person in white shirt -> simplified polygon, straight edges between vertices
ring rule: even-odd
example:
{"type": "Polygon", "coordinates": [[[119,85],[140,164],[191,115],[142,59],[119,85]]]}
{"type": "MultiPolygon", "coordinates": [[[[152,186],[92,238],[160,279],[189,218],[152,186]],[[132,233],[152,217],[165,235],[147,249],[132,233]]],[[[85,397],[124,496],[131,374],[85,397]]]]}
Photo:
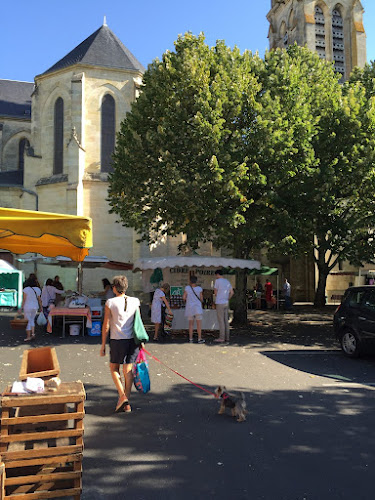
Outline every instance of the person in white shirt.
{"type": "Polygon", "coordinates": [[[131,407],[129,401],[133,380],[132,367],[139,353],[140,347],[136,345],[133,334],[133,327],[135,314],[140,305],[139,299],[135,297],[130,297],[125,294],[128,287],[128,279],[124,276],[117,276],[113,278],[113,290],[116,296],[107,300],[105,306],[105,310],[102,328],[102,343],[100,353],[101,356],[105,356],[106,348],[106,340],[110,332],[110,367],[111,375],[119,396],[115,412],[123,411],[127,413],[131,413],[131,407]],[[120,365],[123,365],[124,383],[124,387],[122,384],[120,370],[120,365]]]}
{"type": "Polygon", "coordinates": [[[24,285],[23,294],[23,302],[22,300],[21,310],[23,309],[25,319],[29,320],[26,327],[26,337],[23,341],[27,342],[35,338],[35,317],[39,309],[42,310],[41,295],[41,291],[38,285],[37,279],[33,277],[29,277],[26,281],[24,285]]]}
{"type": "Polygon", "coordinates": [[[201,344],[205,342],[201,335],[202,331],[201,324],[202,326],[202,316],[203,312],[202,308],[203,296],[203,291],[201,287],[197,285],[197,276],[191,276],[189,285],[185,287],[185,290],[183,295],[183,299],[186,303],[185,310],[185,317],[188,317],[189,323],[189,342],[192,343],[193,341],[193,337],[194,319],[196,320],[198,337],[198,343],[201,344]]]}
{"type": "Polygon", "coordinates": [[[48,316],[50,307],[51,304],[55,304],[57,294],[65,294],[64,290],[60,290],[56,288],[53,284],[53,280],[50,278],[48,278],[42,290],[41,294],[41,298],[42,302],[43,312],[47,320],[48,316]]]}
{"type": "Polygon", "coordinates": [[[219,338],[214,340],[216,342],[220,342],[221,343],[226,341],[229,342],[229,318],[228,316],[229,300],[233,295],[233,289],[230,283],[227,279],[223,278],[223,273],[220,269],[215,272],[216,280],[214,286],[214,292],[216,305],[216,309],[219,325],[220,335],[219,333],[219,338]]]}
{"type": "Polygon", "coordinates": [[[166,297],[166,293],[168,293],[170,289],[170,285],[167,283],[163,283],[160,287],[155,290],[153,297],[151,308],[151,320],[155,326],[155,330],[153,340],[158,342],[159,338],[159,329],[163,335],[164,327],[164,313],[166,308],[169,314],[173,316],[170,306],[169,302],[166,297]]]}

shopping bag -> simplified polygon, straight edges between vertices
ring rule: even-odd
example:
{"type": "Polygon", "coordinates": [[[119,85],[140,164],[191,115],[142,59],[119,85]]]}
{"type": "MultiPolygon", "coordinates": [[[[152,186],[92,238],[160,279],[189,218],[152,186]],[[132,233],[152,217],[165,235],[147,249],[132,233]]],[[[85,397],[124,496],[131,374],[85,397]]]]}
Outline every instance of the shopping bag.
{"type": "Polygon", "coordinates": [[[40,326],[45,326],[47,324],[47,320],[43,312],[40,312],[37,318],[37,324],[40,326]]]}
{"type": "Polygon", "coordinates": [[[141,392],[146,393],[150,390],[150,380],[148,366],[148,362],[145,355],[143,349],[141,349],[133,366],[134,384],[137,390],[141,392]]]}
{"type": "Polygon", "coordinates": [[[133,336],[136,344],[144,343],[149,341],[149,337],[147,333],[143,324],[139,308],[138,307],[135,313],[133,327],[133,336]]]}

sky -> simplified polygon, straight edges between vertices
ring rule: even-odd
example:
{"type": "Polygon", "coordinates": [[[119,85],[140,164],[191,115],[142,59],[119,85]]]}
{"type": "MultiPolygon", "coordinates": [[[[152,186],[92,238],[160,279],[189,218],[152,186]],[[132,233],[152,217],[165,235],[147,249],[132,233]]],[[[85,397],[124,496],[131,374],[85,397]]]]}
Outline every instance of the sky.
{"type": "MultiPolygon", "coordinates": [[[[3,1],[0,10],[2,47],[0,53],[0,79],[6,79],[24,81],[33,81],[35,76],[42,73],[64,56],[101,26],[105,15],[109,27],[122,42],[145,67],[156,58],[160,58],[166,50],[173,50],[173,44],[179,35],[189,31],[196,35],[203,32],[209,45],[214,45],[217,39],[223,40],[231,47],[236,45],[242,52],[246,49],[259,52],[262,57],[268,46],[268,30],[269,26],[266,16],[272,0],[143,0],[136,2],[132,0],[73,0],[36,0],[32,2],[24,0],[3,1]]],[[[364,22],[367,35],[367,61],[375,60],[375,31],[373,27],[375,20],[375,0],[361,0],[365,9],[364,22]]]]}

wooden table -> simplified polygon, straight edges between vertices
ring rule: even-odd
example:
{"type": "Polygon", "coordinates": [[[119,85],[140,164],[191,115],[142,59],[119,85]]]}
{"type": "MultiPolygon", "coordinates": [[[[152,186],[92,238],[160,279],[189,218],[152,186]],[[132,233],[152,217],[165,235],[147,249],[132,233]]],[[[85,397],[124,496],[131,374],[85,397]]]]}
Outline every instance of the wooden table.
{"type": "Polygon", "coordinates": [[[66,324],[76,324],[78,323],[82,325],[82,335],[84,335],[85,325],[85,318],[86,320],[86,327],[90,329],[92,325],[91,320],[91,311],[89,307],[83,308],[67,308],[53,307],[50,311],[48,316],[47,327],[47,332],[52,334],[52,329],[53,317],[63,317],[63,331],[62,336],[65,337],[65,328],[66,324]]]}

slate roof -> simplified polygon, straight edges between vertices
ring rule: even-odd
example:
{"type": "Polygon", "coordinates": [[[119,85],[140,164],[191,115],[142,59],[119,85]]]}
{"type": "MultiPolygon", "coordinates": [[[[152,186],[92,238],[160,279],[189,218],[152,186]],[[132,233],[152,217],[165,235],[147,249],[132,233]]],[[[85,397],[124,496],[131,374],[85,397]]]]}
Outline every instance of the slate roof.
{"type": "Polygon", "coordinates": [[[144,67],[122,43],[108,27],[104,23],[100,28],[55,64],[42,74],[44,75],[71,66],[78,63],[95,66],[105,67],[128,70],[144,71],[144,67]]]}
{"type": "Polygon", "coordinates": [[[31,118],[31,97],[34,87],[34,83],[8,80],[0,80],[0,116],[22,118],[31,118]]]}

